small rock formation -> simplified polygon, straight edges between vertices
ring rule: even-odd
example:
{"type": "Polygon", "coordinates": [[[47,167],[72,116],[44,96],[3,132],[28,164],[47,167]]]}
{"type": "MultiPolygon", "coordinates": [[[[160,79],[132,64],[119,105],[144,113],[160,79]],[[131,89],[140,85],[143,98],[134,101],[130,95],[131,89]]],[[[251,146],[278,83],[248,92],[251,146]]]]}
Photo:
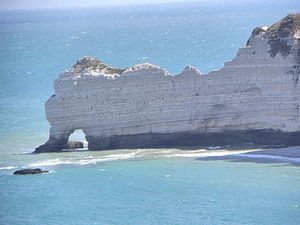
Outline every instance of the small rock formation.
{"type": "Polygon", "coordinates": [[[49,171],[38,169],[40,168],[35,168],[37,169],[24,169],[18,170],[13,173],[15,175],[31,175],[44,173],[48,173],[49,171]]]}
{"type": "Polygon", "coordinates": [[[67,145],[67,149],[74,149],[83,148],[84,147],[84,143],[79,141],[68,141],[67,145]]]}
{"type": "Polygon", "coordinates": [[[43,145],[37,148],[35,152],[55,152],[66,148],[69,136],[75,129],[82,129],[88,142],[88,150],[95,150],[123,148],[164,147],[195,145],[240,145],[244,143],[249,143],[265,145],[300,145],[300,88],[299,84],[300,66],[300,14],[291,14],[268,28],[264,27],[254,29],[245,47],[240,48],[235,58],[219,70],[204,74],[194,67],[188,66],[179,74],[174,76],[157,66],[146,63],[137,65],[126,69],[115,69],[91,57],[85,57],[79,60],[71,69],[64,72],[56,79],[54,85],[55,93],[46,103],[46,116],[51,126],[49,140],[43,145]]]}

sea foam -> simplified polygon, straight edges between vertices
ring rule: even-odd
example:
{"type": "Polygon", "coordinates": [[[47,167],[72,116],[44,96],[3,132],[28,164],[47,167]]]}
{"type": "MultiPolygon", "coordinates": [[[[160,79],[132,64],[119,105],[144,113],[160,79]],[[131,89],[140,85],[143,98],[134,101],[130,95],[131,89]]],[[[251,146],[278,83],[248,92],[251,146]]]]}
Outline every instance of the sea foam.
{"type": "Polygon", "coordinates": [[[121,160],[133,158],[135,157],[135,152],[131,152],[133,153],[117,154],[113,154],[105,156],[95,157],[91,156],[83,157],[71,158],[63,159],[59,158],[47,160],[44,160],[29,164],[30,167],[39,167],[48,166],[67,165],[78,165],[82,166],[92,164],[96,164],[102,162],[121,160]]]}
{"type": "Polygon", "coordinates": [[[9,170],[17,168],[14,166],[7,166],[5,167],[0,167],[0,170],[9,170]]]}

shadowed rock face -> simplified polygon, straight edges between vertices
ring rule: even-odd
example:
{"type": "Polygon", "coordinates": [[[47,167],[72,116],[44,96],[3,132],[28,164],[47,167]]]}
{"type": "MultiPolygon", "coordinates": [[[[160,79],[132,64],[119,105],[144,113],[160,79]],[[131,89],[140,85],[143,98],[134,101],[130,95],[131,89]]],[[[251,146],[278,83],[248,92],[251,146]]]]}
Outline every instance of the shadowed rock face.
{"type": "Polygon", "coordinates": [[[95,139],[89,145],[90,150],[96,150],[119,149],[124,148],[128,149],[147,148],[153,148],[189,146],[209,147],[210,146],[227,146],[225,145],[236,146],[268,146],[273,147],[285,145],[299,145],[300,143],[299,136],[300,138],[300,132],[282,132],[274,130],[247,130],[245,131],[231,131],[198,133],[176,133],[164,134],[166,133],[158,134],[145,134],[127,135],[106,137],[95,139]]]}
{"type": "Polygon", "coordinates": [[[255,28],[245,47],[240,48],[235,58],[218,71],[213,71],[207,74],[202,74],[198,69],[188,65],[181,73],[174,76],[158,66],[147,63],[132,66],[126,69],[116,69],[109,66],[92,57],[85,57],[79,60],[68,70],[62,73],[56,80],[54,84],[55,92],[46,103],[46,116],[51,125],[49,140],[36,149],[35,153],[61,151],[68,148],[68,137],[77,129],[82,129],[85,134],[89,150],[96,150],[122,148],[159,147],[169,147],[186,145],[242,145],[248,143],[263,145],[300,145],[300,90],[299,85],[300,63],[299,14],[291,14],[268,28],[255,28]]]}

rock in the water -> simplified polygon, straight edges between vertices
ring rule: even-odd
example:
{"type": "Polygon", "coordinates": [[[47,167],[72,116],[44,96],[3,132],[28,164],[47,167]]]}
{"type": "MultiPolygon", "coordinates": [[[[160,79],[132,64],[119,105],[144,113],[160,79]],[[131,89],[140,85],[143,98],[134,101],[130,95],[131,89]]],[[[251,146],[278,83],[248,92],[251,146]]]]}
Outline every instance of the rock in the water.
{"type": "Polygon", "coordinates": [[[49,171],[38,169],[40,168],[35,168],[37,169],[24,169],[18,170],[13,173],[15,175],[31,175],[35,174],[48,173],[49,171]]]}
{"type": "Polygon", "coordinates": [[[68,141],[67,145],[68,149],[74,149],[83,148],[84,147],[84,143],[79,141],[68,141]]]}
{"type": "Polygon", "coordinates": [[[201,73],[198,69],[191,66],[186,67],[180,74],[174,76],[158,66],[147,63],[132,66],[126,69],[115,69],[91,57],[85,57],[76,62],[70,69],[59,76],[54,83],[55,93],[46,103],[46,116],[51,125],[49,140],[43,145],[37,148],[35,152],[51,152],[60,151],[67,148],[69,136],[77,129],[82,129],[88,142],[88,150],[94,150],[124,148],[167,147],[194,145],[237,145],[250,142],[256,145],[300,145],[300,88],[299,84],[300,68],[300,14],[291,14],[269,27],[256,28],[245,46],[240,48],[234,59],[226,63],[221,69],[205,74],[201,73]]]}

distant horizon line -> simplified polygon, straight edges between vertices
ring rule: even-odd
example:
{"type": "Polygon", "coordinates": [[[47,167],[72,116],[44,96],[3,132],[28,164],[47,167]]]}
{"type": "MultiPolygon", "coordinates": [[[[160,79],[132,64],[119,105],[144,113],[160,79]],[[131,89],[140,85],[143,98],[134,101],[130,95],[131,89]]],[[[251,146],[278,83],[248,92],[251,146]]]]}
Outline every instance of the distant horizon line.
{"type": "MultiPolygon", "coordinates": [[[[267,0],[246,0],[242,2],[234,0],[228,0],[222,1],[220,4],[219,0],[203,0],[199,1],[195,0],[189,0],[185,1],[185,0],[173,1],[171,0],[163,2],[130,2],[118,4],[111,4],[107,3],[94,5],[81,5],[49,6],[43,7],[39,6],[35,7],[22,7],[18,8],[8,7],[1,7],[1,0],[0,1],[0,12],[11,11],[19,11],[42,10],[61,10],[76,9],[80,9],[85,8],[83,9],[98,8],[109,8],[132,7],[136,6],[159,5],[163,5],[161,6],[168,5],[170,6],[175,5],[197,4],[206,5],[214,5],[219,2],[219,6],[222,5],[243,5],[251,3],[251,4],[256,3],[260,3],[262,4],[267,3],[271,3],[267,0]]],[[[275,0],[275,2],[280,2],[283,0],[275,0]]]]}
{"type": "Polygon", "coordinates": [[[137,6],[156,5],[165,5],[184,4],[211,4],[216,3],[217,0],[210,0],[212,1],[206,0],[201,1],[193,0],[183,1],[185,0],[181,1],[177,1],[157,2],[136,2],[132,3],[128,2],[129,3],[115,4],[104,4],[92,5],[88,5],[60,6],[39,7],[34,7],[30,8],[25,7],[17,8],[1,8],[1,3],[0,6],[0,11],[10,11],[29,10],[36,10],[55,9],[63,9],[61,10],[68,9],[87,8],[112,8],[110,7],[116,8],[120,7],[137,6]]]}

